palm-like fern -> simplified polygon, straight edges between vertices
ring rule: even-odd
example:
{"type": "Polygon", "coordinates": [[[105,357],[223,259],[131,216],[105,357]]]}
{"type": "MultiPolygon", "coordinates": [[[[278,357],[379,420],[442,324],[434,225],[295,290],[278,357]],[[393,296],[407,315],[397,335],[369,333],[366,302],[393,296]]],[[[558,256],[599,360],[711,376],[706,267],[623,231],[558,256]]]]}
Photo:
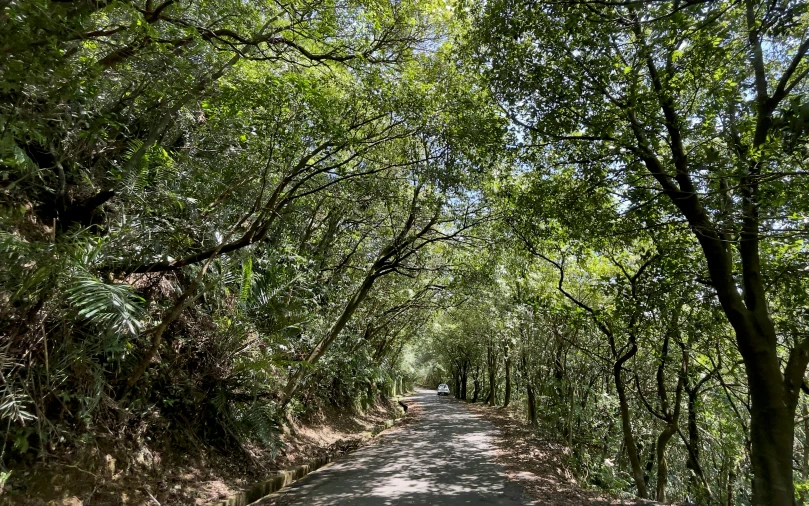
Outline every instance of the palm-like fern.
{"type": "Polygon", "coordinates": [[[137,334],[140,329],[144,300],[132,291],[130,286],[123,284],[106,283],[84,271],[79,274],[72,286],[68,288],[69,300],[78,311],[79,316],[83,317],[121,334],[137,334]]]}
{"type": "Polygon", "coordinates": [[[33,414],[29,412],[27,406],[31,400],[29,396],[21,389],[14,385],[12,380],[14,377],[14,371],[21,368],[20,364],[13,361],[5,352],[0,352],[0,380],[2,380],[2,384],[0,384],[0,420],[7,420],[13,423],[24,425],[28,422],[36,418],[33,414]]]}

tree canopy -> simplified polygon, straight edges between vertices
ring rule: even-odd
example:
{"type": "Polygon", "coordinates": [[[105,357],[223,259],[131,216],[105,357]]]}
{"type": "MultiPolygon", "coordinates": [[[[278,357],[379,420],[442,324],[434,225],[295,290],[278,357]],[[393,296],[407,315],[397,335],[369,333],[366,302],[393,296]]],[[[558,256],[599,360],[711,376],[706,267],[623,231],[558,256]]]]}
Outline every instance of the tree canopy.
{"type": "Polygon", "coordinates": [[[123,434],[157,415],[217,448],[276,445],[284,418],[327,403],[360,409],[406,382],[448,383],[458,398],[512,408],[537,430],[570,448],[570,466],[589,485],[665,502],[689,499],[698,504],[794,505],[807,499],[809,464],[807,217],[809,210],[809,4],[790,0],[530,1],[140,0],[0,0],[0,253],[0,426],[4,432],[0,472],[84,444],[104,427],[123,434]]]}

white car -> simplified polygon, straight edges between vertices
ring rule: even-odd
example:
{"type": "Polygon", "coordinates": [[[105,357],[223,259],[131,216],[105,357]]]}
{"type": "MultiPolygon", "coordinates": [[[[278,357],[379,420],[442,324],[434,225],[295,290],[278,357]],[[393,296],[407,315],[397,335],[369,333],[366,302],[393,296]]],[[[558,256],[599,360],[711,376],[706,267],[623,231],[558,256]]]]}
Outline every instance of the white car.
{"type": "Polygon", "coordinates": [[[439,395],[450,395],[450,391],[448,385],[446,384],[441,384],[438,386],[437,393],[439,395]]]}

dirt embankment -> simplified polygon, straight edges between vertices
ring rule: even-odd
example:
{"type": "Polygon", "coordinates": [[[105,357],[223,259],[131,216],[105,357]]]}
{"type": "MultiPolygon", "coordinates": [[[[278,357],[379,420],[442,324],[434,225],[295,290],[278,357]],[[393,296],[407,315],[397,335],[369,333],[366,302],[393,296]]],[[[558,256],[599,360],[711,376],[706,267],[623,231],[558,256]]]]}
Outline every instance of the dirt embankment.
{"type": "Polygon", "coordinates": [[[498,461],[505,466],[510,479],[518,482],[538,506],[554,506],[563,505],[578,506],[653,505],[658,503],[631,499],[622,499],[582,488],[568,468],[564,460],[568,450],[564,446],[541,439],[532,428],[516,418],[508,409],[487,406],[482,404],[466,404],[467,408],[491,421],[498,428],[495,443],[497,447],[496,457],[498,461]]]}
{"type": "Polygon", "coordinates": [[[178,447],[172,444],[176,439],[167,434],[165,438],[145,438],[139,442],[117,440],[112,437],[98,437],[88,447],[66,455],[48,457],[46,461],[15,469],[0,494],[0,506],[133,506],[206,505],[251,485],[276,470],[296,465],[314,457],[342,454],[361,445],[363,434],[383,422],[401,415],[396,401],[380,403],[363,413],[355,413],[345,409],[325,408],[302,420],[288,420],[283,426],[277,451],[247,446],[216,450],[199,445],[178,447]]]}

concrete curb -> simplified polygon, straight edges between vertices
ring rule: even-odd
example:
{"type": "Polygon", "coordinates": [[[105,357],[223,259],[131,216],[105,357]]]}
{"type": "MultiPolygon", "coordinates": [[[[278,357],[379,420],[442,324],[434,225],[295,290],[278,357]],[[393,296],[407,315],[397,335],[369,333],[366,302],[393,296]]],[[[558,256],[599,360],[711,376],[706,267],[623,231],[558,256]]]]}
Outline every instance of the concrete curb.
{"type": "MultiPolygon", "coordinates": [[[[209,506],[246,506],[261,499],[290,485],[334,460],[334,456],[328,455],[312,459],[305,464],[282,470],[276,472],[267,479],[245,490],[232,495],[228,498],[209,503],[209,506]]],[[[385,430],[390,428],[406,417],[403,411],[399,417],[387,420],[377,425],[370,431],[365,432],[360,435],[361,441],[366,441],[377,436],[385,430]]]]}

